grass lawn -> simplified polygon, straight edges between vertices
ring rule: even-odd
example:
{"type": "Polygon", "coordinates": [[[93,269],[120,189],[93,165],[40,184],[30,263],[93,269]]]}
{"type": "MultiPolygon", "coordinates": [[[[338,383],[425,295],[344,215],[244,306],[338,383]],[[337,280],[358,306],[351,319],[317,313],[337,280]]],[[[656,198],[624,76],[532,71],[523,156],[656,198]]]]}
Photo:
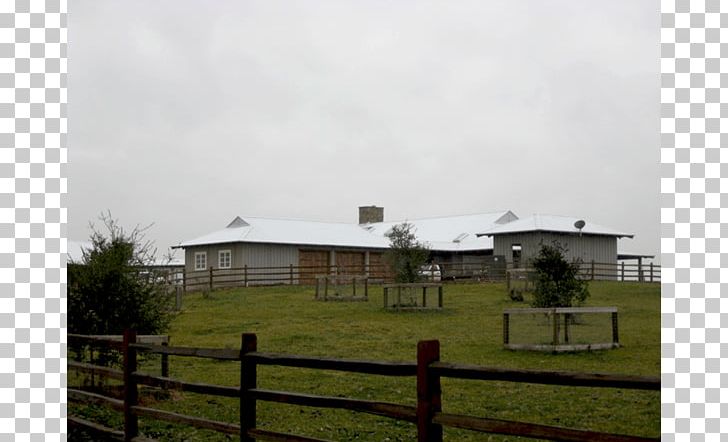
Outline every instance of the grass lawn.
{"type": "MultiPolygon", "coordinates": [[[[617,306],[621,348],[613,350],[559,354],[508,351],[502,346],[502,310],[529,305],[510,301],[502,284],[446,284],[443,311],[396,312],[383,310],[382,287],[370,287],[369,302],[315,302],[312,287],[286,287],[244,288],[213,292],[207,299],[198,293],[185,296],[183,310],[172,324],[170,345],[239,349],[242,332],[257,333],[259,350],[317,356],[414,362],[419,339],[440,339],[442,361],[512,368],[598,372],[660,376],[660,285],[656,284],[592,282],[587,306],[617,306]]],[[[442,379],[444,412],[654,437],[660,436],[660,392],[652,392],[442,379]]],[[[363,414],[266,403],[258,403],[258,425],[263,428],[335,440],[415,440],[415,425],[363,414]]],[[[259,367],[259,388],[376,400],[412,405],[416,402],[415,379],[274,367],[259,367]]],[[[172,357],[170,361],[170,376],[190,381],[230,385],[239,384],[239,363],[172,357]]],[[[193,415],[238,423],[238,401],[190,394],[174,394],[171,400],[157,401],[154,406],[193,415]]],[[[143,419],[141,430],[162,440],[231,440],[225,436],[143,419]]],[[[445,428],[446,440],[507,440],[502,437],[445,428]]],[[[608,321],[603,322],[604,336],[611,337],[608,321]]]]}

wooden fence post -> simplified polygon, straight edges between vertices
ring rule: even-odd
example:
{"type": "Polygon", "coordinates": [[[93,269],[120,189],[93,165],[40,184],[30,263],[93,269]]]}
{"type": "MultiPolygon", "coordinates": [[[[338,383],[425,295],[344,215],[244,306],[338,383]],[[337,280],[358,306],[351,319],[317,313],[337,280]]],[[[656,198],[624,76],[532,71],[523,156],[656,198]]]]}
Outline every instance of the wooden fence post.
{"type": "Polygon", "coordinates": [[[559,345],[559,336],[560,332],[559,328],[560,322],[560,314],[555,312],[557,311],[554,308],[552,313],[553,319],[553,332],[552,345],[557,346],[555,345],[559,345]]]}
{"type": "Polygon", "coordinates": [[[591,262],[591,280],[594,280],[595,278],[595,262],[593,259],[591,262]]]}
{"type": "Polygon", "coordinates": [[[612,316],[612,340],[614,344],[618,344],[619,343],[618,322],[618,313],[613,311],[612,316]]]}
{"type": "Polygon", "coordinates": [[[638,281],[640,282],[644,282],[643,268],[642,265],[642,259],[640,256],[638,259],[638,281]]]}
{"type": "Polygon", "coordinates": [[[138,436],[138,420],[136,415],[132,411],[132,407],[137,405],[138,397],[137,385],[132,375],[136,370],[137,361],[135,349],[130,347],[130,344],[136,343],[136,331],[128,329],[124,331],[122,353],[123,351],[123,365],[124,399],[123,409],[124,411],[124,441],[129,442],[134,438],[138,436]]]}
{"type": "Polygon", "coordinates": [[[213,268],[211,265],[209,268],[209,287],[210,293],[213,289],[213,268]]]}
{"type": "Polygon", "coordinates": [[[294,280],[293,273],[294,275],[293,269],[293,265],[291,264],[289,264],[289,277],[290,285],[293,285],[294,280]]]}
{"type": "Polygon", "coordinates": [[[509,342],[509,314],[504,312],[503,317],[503,342],[506,346],[509,342]]]}
{"type": "Polygon", "coordinates": [[[247,287],[248,287],[248,266],[246,263],[244,266],[244,286],[247,287]]]}
{"type": "Polygon", "coordinates": [[[622,261],[621,266],[621,281],[624,282],[625,280],[625,263],[626,262],[622,261]]]}
{"type": "Polygon", "coordinates": [[[654,263],[650,262],[650,282],[653,282],[653,264],[654,263]]]}
{"type": "Polygon", "coordinates": [[[418,442],[441,442],[443,437],[442,426],[432,422],[434,412],[441,412],[441,392],[440,377],[436,375],[429,369],[429,365],[440,360],[440,346],[439,341],[435,340],[418,342],[417,351],[417,416],[418,442]]]}
{"type": "Polygon", "coordinates": [[[240,441],[254,441],[254,438],[248,436],[248,430],[256,428],[256,400],[251,395],[250,390],[256,388],[257,382],[257,366],[255,362],[250,360],[245,357],[246,354],[257,351],[257,337],[255,334],[246,333],[242,334],[241,359],[240,390],[240,441]]]}
{"type": "MultiPolygon", "coordinates": [[[[169,361],[168,359],[169,355],[165,353],[161,355],[161,376],[164,377],[169,377],[169,361]]],[[[161,343],[161,345],[167,347],[169,343],[169,335],[167,335],[167,341],[161,343]]]]}
{"type": "Polygon", "coordinates": [[[182,282],[183,288],[183,292],[187,293],[187,275],[186,268],[184,268],[182,274],[183,279],[182,282]]]}

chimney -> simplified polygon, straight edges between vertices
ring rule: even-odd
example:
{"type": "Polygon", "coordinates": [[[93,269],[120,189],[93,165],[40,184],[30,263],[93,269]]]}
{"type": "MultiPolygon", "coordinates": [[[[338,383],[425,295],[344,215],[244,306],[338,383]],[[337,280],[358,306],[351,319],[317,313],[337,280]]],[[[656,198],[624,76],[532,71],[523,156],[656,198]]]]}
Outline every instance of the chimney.
{"type": "Polygon", "coordinates": [[[359,224],[375,223],[379,222],[383,222],[383,214],[384,208],[375,206],[359,206],[359,224]]]}

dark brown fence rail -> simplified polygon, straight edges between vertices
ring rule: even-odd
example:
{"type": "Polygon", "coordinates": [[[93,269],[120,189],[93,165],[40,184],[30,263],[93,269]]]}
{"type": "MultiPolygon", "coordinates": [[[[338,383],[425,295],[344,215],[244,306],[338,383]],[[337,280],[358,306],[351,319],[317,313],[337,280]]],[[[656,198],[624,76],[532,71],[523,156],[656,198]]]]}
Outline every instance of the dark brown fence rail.
{"type": "MultiPolygon", "coordinates": [[[[271,285],[315,285],[317,276],[336,275],[351,277],[366,277],[369,284],[393,283],[393,275],[388,266],[379,264],[366,266],[297,266],[291,265],[283,267],[245,267],[226,269],[211,268],[201,271],[184,271],[182,282],[185,291],[211,290],[225,287],[271,285]]],[[[659,282],[661,278],[661,266],[654,264],[636,264],[586,262],[581,264],[580,274],[584,279],[601,280],[659,282]]],[[[492,268],[480,263],[437,263],[440,268],[440,274],[438,278],[444,281],[505,281],[512,267],[492,268]]],[[[430,275],[430,280],[436,276],[430,275]]]]}
{"type": "MultiPolygon", "coordinates": [[[[313,407],[342,409],[411,422],[417,425],[418,441],[442,441],[443,426],[452,427],[487,433],[566,441],[596,440],[601,441],[654,441],[658,439],[479,417],[444,413],[442,409],[440,379],[444,377],[485,381],[503,381],[568,386],[614,388],[660,391],[660,381],[658,377],[503,369],[441,362],[439,340],[418,342],[417,363],[389,362],[318,358],[257,351],[257,339],[255,334],[242,334],[241,350],[177,347],[139,343],[135,331],[127,331],[122,342],[123,370],[114,370],[103,367],[91,368],[89,364],[69,364],[69,368],[85,372],[94,368],[96,374],[124,380],[124,399],[120,400],[68,387],[69,402],[103,405],[124,413],[124,432],[70,415],[68,423],[109,439],[129,441],[147,440],[139,435],[138,418],[145,417],[230,434],[238,434],[242,441],[269,440],[318,441],[312,438],[256,428],[256,402],[263,401],[313,407]],[[261,365],[342,371],[385,376],[415,376],[417,381],[417,406],[413,406],[343,397],[322,396],[257,388],[257,368],[261,365]],[[240,388],[188,382],[139,372],[137,365],[137,352],[241,361],[240,388]],[[238,397],[240,401],[240,424],[222,422],[139,406],[137,387],[141,385],[227,397],[238,397]]],[[[69,335],[69,344],[95,339],[83,336],[69,335]]],[[[98,339],[100,343],[117,344],[116,340],[98,339]]]]}

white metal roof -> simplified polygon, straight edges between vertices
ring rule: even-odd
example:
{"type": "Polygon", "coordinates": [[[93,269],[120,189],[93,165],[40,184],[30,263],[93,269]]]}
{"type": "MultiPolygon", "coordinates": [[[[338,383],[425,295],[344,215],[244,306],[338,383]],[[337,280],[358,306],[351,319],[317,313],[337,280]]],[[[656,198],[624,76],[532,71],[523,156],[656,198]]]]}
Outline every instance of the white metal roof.
{"type": "Polygon", "coordinates": [[[468,251],[493,249],[493,238],[476,236],[477,232],[517,218],[511,211],[503,211],[490,213],[381,223],[373,223],[364,225],[253,217],[237,217],[225,228],[191,240],[181,242],[177,247],[188,247],[201,245],[242,242],[351,247],[372,248],[389,248],[389,240],[385,235],[394,225],[407,222],[415,226],[415,233],[420,241],[427,243],[432,250],[441,251],[468,251]]]}
{"type": "MultiPolygon", "coordinates": [[[[575,227],[575,223],[583,218],[564,216],[537,214],[532,215],[532,216],[501,225],[479,232],[480,235],[486,235],[490,236],[500,234],[539,231],[567,233],[579,233],[579,229],[575,227]]],[[[635,235],[617,231],[611,228],[602,226],[592,223],[585,219],[585,225],[581,230],[582,234],[603,235],[632,238],[635,235]]]]}
{"type": "Polygon", "coordinates": [[[367,224],[363,226],[378,236],[385,236],[394,225],[406,222],[414,226],[414,232],[419,240],[427,243],[432,250],[441,251],[463,251],[486,250],[493,248],[493,240],[489,237],[477,237],[477,233],[518,219],[511,211],[500,211],[498,212],[419,219],[367,224]]]}
{"type": "Polygon", "coordinates": [[[251,217],[236,218],[224,229],[213,232],[195,239],[181,242],[177,247],[187,247],[200,245],[241,242],[332,246],[374,248],[388,248],[388,240],[381,236],[371,234],[355,224],[336,223],[298,220],[251,217]]]}

